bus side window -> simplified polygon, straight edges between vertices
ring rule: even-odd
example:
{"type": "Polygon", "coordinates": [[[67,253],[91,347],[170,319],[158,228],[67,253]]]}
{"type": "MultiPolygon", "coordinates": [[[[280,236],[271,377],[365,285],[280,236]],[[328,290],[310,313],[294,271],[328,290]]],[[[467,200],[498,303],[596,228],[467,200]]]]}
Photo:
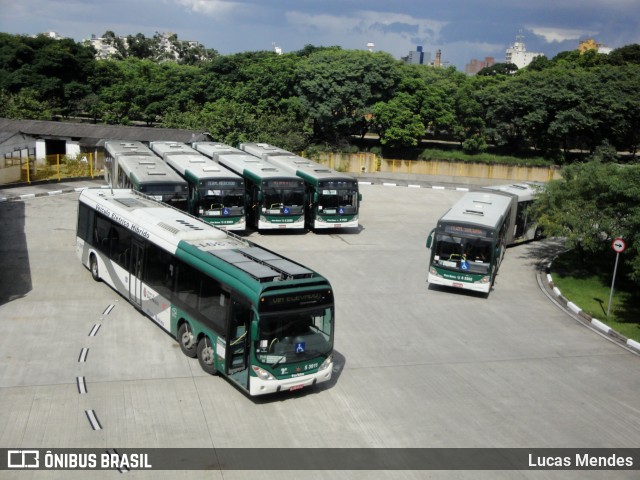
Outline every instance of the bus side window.
{"type": "Polygon", "coordinates": [[[171,298],[171,294],[173,289],[174,271],[175,271],[172,256],[157,246],[149,243],[147,248],[146,257],[146,263],[144,273],[144,281],[161,295],[167,298],[171,298]]]}
{"type": "Polygon", "coordinates": [[[202,275],[200,289],[198,310],[205,318],[208,325],[220,334],[225,334],[226,326],[226,314],[229,303],[229,294],[223,291],[221,285],[215,280],[205,275],[202,275]]]}
{"type": "Polygon", "coordinates": [[[88,206],[83,203],[79,203],[78,217],[77,230],[77,235],[83,240],[87,241],[87,240],[91,241],[90,235],[91,229],[91,220],[92,216],[91,214],[91,210],[88,206]]]}

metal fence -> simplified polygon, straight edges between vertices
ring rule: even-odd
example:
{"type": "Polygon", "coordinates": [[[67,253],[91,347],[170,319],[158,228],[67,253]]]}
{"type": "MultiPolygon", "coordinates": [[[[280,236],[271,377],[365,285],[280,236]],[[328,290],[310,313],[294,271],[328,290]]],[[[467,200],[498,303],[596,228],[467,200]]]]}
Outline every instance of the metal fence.
{"type": "Polygon", "coordinates": [[[20,159],[20,178],[18,181],[24,183],[31,183],[36,181],[53,180],[61,181],[68,178],[88,177],[92,178],[103,175],[102,169],[97,168],[95,159],[93,153],[81,153],[72,157],[65,155],[58,154],[54,155],[49,155],[44,158],[37,158],[28,157],[20,159]]]}

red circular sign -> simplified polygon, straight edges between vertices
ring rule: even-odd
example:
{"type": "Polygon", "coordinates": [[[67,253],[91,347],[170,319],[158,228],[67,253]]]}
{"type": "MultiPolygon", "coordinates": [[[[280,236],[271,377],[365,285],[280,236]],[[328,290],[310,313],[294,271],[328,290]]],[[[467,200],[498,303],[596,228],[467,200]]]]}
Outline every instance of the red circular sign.
{"type": "Polygon", "coordinates": [[[625,241],[621,238],[616,238],[612,243],[612,249],[618,253],[622,253],[626,249],[626,245],[625,241]]]}

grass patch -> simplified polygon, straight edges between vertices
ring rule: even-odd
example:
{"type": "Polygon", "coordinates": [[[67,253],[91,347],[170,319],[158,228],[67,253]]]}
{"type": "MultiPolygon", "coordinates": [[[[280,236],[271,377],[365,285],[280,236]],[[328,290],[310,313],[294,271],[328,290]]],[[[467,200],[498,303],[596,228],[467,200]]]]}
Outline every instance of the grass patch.
{"type": "Polygon", "coordinates": [[[553,263],[551,272],[554,284],[568,300],[580,307],[584,312],[599,320],[626,337],[640,342],[640,291],[637,284],[632,283],[627,276],[628,270],[624,264],[624,253],[620,255],[614,289],[614,292],[609,317],[607,313],[612,279],[615,261],[615,254],[612,250],[600,255],[583,255],[577,250],[572,250],[559,255],[553,263]]]}
{"type": "Polygon", "coordinates": [[[505,155],[501,155],[490,153],[468,154],[460,150],[424,149],[417,159],[428,160],[458,161],[491,164],[511,165],[518,166],[550,166],[555,164],[552,161],[541,157],[517,157],[505,155]]]}

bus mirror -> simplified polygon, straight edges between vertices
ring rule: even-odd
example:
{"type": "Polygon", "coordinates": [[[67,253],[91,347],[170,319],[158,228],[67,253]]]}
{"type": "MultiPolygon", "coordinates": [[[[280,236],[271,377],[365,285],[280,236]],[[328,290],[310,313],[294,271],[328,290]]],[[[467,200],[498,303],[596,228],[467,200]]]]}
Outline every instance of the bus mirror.
{"type": "Polygon", "coordinates": [[[314,192],[313,197],[313,203],[317,203],[319,197],[317,192],[314,192]]]}
{"type": "Polygon", "coordinates": [[[428,248],[430,249],[432,245],[434,230],[436,229],[433,229],[429,234],[427,238],[426,244],[426,248],[428,248]]]}
{"type": "Polygon", "coordinates": [[[259,202],[263,200],[263,196],[262,191],[259,191],[257,194],[257,201],[259,202]]]}
{"type": "Polygon", "coordinates": [[[358,201],[361,202],[362,200],[362,194],[360,193],[358,193],[358,201]]]}

